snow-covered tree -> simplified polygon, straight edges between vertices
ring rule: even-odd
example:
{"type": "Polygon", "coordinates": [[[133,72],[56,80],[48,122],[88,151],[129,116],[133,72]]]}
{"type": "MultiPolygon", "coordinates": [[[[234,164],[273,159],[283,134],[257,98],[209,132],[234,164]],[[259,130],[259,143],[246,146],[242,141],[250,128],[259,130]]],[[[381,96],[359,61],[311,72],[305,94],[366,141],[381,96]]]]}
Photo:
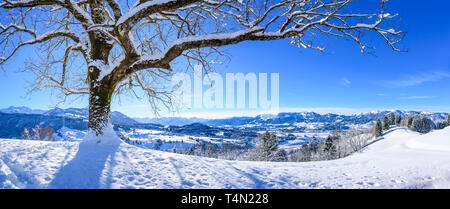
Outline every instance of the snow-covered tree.
{"type": "Polygon", "coordinates": [[[423,133],[427,133],[431,131],[434,127],[432,126],[434,125],[432,121],[429,119],[421,115],[419,115],[414,117],[411,129],[418,132],[423,133]]]}
{"type": "Polygon", "coordinates": [[[395,120],[396,122],[395,118],[395,115],[392,111],[389,116],[389,125],[395,125],[395,120]]]}
{"type": "Polygon", "coordinates": [[[279,151],[278,148],[278,140],[275,134],[268,131],[267,131],[257,140],[256,145],[253,149],[249,151],[247,158],[250,160],[263,161],[274,161],[278,160],[279,155],[278,157],[277,155],[279,151]]]}
{"type": "Polygon", "coordinates": [[[375,137],[380,137],[382,135],[383,131],[382,122],[378,119],[375,124],[374,129],[374,133],[375,137]]]}
{"type": "Polygon", "coordinates": [[[408,116],[406,120],[406,125],[408,128],[412,128],[414,119],[415,116],[411,115],[412,116],[408,116]]]}
{"type": "Polygon", "coordinates": [[[31,45],[38,45],[40,62],[33,60],[26,65],[26,69],[37,75],[32,90],[40,90],[46,88],[57,88],[61,93],[62,98],[71,95],[89,95],[89,132],[99,136],[103,135],[110,122],[110,106],[113,95],[127,94],[141,98],[134,89],[142,89],[156,113],[164,106],[171,110],[174,103],[171,90],[164,81],[178,69],[176,62],[185,67],[200,63],[207,70],[212,70],[217,59],[223,58],[224,54],[221,46],[236,44],[245,41],[265,41],[291,38],[291,43],[301,48],[308,48],[324,51],[330,37],[335,37],[354,41],[364,53],[370,53],[374,48],[367,45],[365,32],[372,32],[378,35],[395,51],[401,51],[397,45],[402,40],[404,33],[394,28],[396,14],[391,14],[386,11],[386,0],[380,0],[379,8],[358,9],[358,1],[345,0],[151,0],[119,1],[112,0],[3,0],[0,4],[0,64],[3,64],[19,53],[22,48],[31,45]]]}
{"type": "Polygon", "coordinates": [[[436,124],[436,128],[439,129],[443,129],[447,127],[448,126],[447,121],[438,121],[436,124]]]}
{"type": "Polygon", "coordinates": [[[195,153],[194,146],[190,146],[187,153],[189,155],[194,155],[195,153]]]}
{"type": "Polygon", "coordinates": [[[284,162],[288,161],[288,156],[287,152],[283,149],[279,149],[273,156],[271,160],[271,161],[280,162],[284,162]]]}
{"type": "Polygon", "coordinates": [[[323,150],[326,155],[326,159],[328,160],[336,158],[337,152],[336,144],[339,139],[339,137],[335,135],[332,136],[328,136],[326,140],[325,141],[323,150]]]}
{"type": "Polygon", "coordinates": [[[402,120],[402,116],[401,115],[397,115],[395,119],[395,124],[394,125],[400,126],[402,120]]]}
{"type": "Polygon", "coordinates": [[[206,148],[206,157],[217,158],[218,156],[216,146],[212,145],[213,144],[208,144],[206,148]]]}
{"type": "Polygon", "coordinates": [[[163,144],[162,140],[160,139],[156,139],[152,147],[152,149],[159,150],[163,144]]]}
{"type": "Polygon", "coordinates": [[[21,135],[21,138],[27,140],[31,140],[31,135],[30,131],[26,128],[25,127],[21,135]]]}
{"type": "Polygon", "coordinates": [[[38,140],[38,141],[43,139],[42,136],[41,131],[42,133],[42,128],[38,125],[36,125],[35,128],[32,129],[32,137],[34,140],[38,140]]]}
{"type": "Polygon", "coordinates": [[[389,121],[388,117],[384,117],[383,124],[383,129],[384,131],[389,130],[390,124],[390,119],[389,121]]]}

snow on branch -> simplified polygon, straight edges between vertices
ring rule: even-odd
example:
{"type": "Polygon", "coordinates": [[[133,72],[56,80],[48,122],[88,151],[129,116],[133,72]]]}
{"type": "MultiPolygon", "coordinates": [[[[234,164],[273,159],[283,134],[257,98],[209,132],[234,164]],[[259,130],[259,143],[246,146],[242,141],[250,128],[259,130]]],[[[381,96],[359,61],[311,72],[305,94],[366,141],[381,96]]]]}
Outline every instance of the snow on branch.
{"type": "Polygon", "coordinates": [[[121,88],[127,86],[137,86],[122,84],[128,79],[130,83],[134,82],[155,97],[159,91],[152,92],[152,88],[146,87],[144,74],[136,77],[139,72],[157,71],[172,72],[171,63],[179,57],[186,59],[187,67],[199,62],[211,70],[216,60],[227,56],[221,47],[247,41],[267,41],[291,38],[291,43],[297,47],[325,51],[328,37],[350,40],[358,45],[362,53],[371,53],[367,38],[366,33],[371,33],[382,39],[395,51],[404,51],[398,46],[406,33],[397,28],[394,21],[397,15],[386,12],[386,0],[382,0],[366,13],[356,6],[360,2],[349,0],[280,0],[276,1],[266,0],[135,0],[125,9],[123,4],[115,0],[96,1],[76,0],[7,0],[0,3],[0,9],[8,14],[1,18],[0,31],[0,64],[10,59],[21,46],[36,44],[48,44],[47,57],[52,57],[53,48],[62,47],[65,54],[57,61],[49,61],[48,65],[56,63],[62,64],[62,79],[49,78],[54,87],[66,88],[70,61],[81,52],[89,69],[84,77],[79,76],[76,81],[93,86],[103,83],[121,88]],[[30,17],[44,12],[41,18],[30,17]],[[43,35],[38,35],[37,31],[43,31],[43,35]]]}
{"type": "Polygon", "coordinates": [[[67,9],[68,10],[81,22],[87,24],[93,24],[92,19],[91,19],[89,14],[80,7],[79,2],[77,2],[73,0],[44,0],[46,1],[40,0],[6,0],[2,3],[0,3],[0,8],[8,9],[23,8],[30,8],[42,6],[50,6],[55,5],[60,6],[67,9]]]}
{"type": "Polygon", "coordinates": [[[200,0],[143,0],[145,1],[139,1],[139,4],[137,4],[133,7],[124,15],[118,19],[116,25],[126,24],[128,28],[130,28],[147,16],[156,13],[164,11],[168,11],[176,9],[193,3],[200,0]]]}
{"type": "MultiPolygon", "coordinates": [[[[247,8],[241,8],[245,5],[238,2],[232,5],[232,1],[203,1],[196,5],[190,5],[183,9],[190,8],[192,13],[197,10],[205,11],[219,22],[217,16],[229,16],[245,29],[233,32],[198,35],[194,34],[195,29],[183,23],[189,21],[185,19],[179,23],[186,26],[178,26],[187,37],[181,37],[171,42],[162,52],[149,55],[143,53],[126,71],[127,76],[142,69],[155,68],[161,68],[170,69],[170,62],[180,56],[186,51],[193,49],[209,48],[235,44],[244,41],[265,41],[292,38],[292,43],[300,47],[324,51],[324,47],[318,45],[313,41],[306,38],[315,39],[320,38],[318,35],[342,37],[348,37],[359,45],[362,52],[366,52],[367,47],[361,38],[363,30],[376,32],[396,51],[402,51],[395,46],[401,39],[392,39],[387,36],[400,36],[404,33],[391,28],[386,30],[381,24],[387,19],[394,18],[398,15],[391,15],[382,11],[378,14],[345,13],[341,11],[353,1],[347,0],[326,2],[326,1],[290,1],[286,0],[263,9],[258,15],[254,10],[247,8]],[[372,21],[373,17],[377,18],[374,23],[365,23],[361,18],[372,21]],[[214,6],[214,11],[209,7],[214,6]]],[[[171,15],[183,20],[179,12],[171,15]]]]}
{"type": "MultiPolygon", "coordinates": [[[[82,45],[82,39],[81,39],[74,33],[68,30],[58,30],[50,31],[44,34],[39,36],[34,32],[30,30],[25,29],[21,27],[17,27],[22,29],[18,31],[22,31],[24,30],[34,36],[35,38],[29,40],[24,42],[19,43],[18,45],[13,48],[9,55],[0,59],[0,64],[4,63],[5,62],[13,56],[18,50],[24,46],[29,45],[40,43],[51,40],[52,39],[59,38],[63,37],[68,38],[75,42],[80,44],[77,48],[82,51],[86,53],[87,47],[82,45]]],[[[2,31],[1,30],[0,35],[5,32],[4,31],[8,29],[8,27],[4,27],[6,29],[2,31]]],[[[13,26],[9,28],[17,28],[15,27],[17,26],[13,26]]],[[[3,51],[4,55],[5,51],[3,51]]],[[[0,28],[3,27],[2,25],[0,28]]]]}

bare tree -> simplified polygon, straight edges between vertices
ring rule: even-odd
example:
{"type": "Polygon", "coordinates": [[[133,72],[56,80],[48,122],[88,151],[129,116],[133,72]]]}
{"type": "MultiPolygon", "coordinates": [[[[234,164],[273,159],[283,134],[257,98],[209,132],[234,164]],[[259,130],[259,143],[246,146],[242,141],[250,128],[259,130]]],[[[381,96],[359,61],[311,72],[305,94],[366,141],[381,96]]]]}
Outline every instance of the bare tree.
{"type": "Polygon", "coordinates": [[[104,129],[110,120],[110,105],[112,96],[122,93],[139,96],[133,89],[140,88],[146,95],[156,112],[160,106],[170,108],[173,103],[170,89],[164,88],[161,83],[171,75],[176,64],[181,63],[191,67],[193,63],[201,63],[207,71],[213,69],[213,58],[223,58],[224,54],[221,46],[236,44],[243,41],[264,41],[290,38],[295,46],[324,51],[328,36],[352,40],[357,43],[363,53],[371,53],[371,48],[366,43],[364,33],[370,31],[376,33],[395,51],[401,51],[397,46],[403,37],[404,33],[395,29],[394,20],[397,15],[387,13],[385,8],[386,0],[380,0],[380,7],[369,12],[357,11],[357,1],[347,0],[161,0],[139,0],[133,1],[95,0],[4,0],[0,4],[0,41],[1,53],[0,64],[5,63],[23,47],[30,45],[39,45],[41,62],[29,62],[26,69],[36,73],[35,90],[45,88],[58,88],[63,96],[89,94],[89,130],[98,136],[104,134],[104,129]]]}

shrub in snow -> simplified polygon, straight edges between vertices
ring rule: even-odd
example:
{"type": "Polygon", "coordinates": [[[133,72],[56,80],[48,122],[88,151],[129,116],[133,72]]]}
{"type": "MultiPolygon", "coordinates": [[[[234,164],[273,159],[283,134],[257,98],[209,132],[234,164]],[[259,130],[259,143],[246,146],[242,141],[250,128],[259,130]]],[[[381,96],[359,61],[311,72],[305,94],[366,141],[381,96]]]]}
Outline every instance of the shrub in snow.
{"type": "Polygon", "coordinates": [[[206,146],[206,157],[215,158],[219,157],[218,156],[216,146],[215,146],[211,144],[210,144],[206,146]]]}
{"type": "Polygon", "coordinates": [[[31,140],[31,135],[30,131],[26,128],[25,127],[21,135],[21,139],[30,140],[31,140]]]}
{"type": "Polygon", "coordinates": [[[160,139],[156,139],[153,145],[152,149],[159,150],[161,147],[163,143],[162,142],[160,139]]]}
{"type": "Polygon", "coordinates": [[[274,155],[272,158],[272,161],[280,162],[284,162],[288,161],[288,156],[287,152],[283,149],[279,149],[274,155]]]}
{"type": "Polygon", "coordinates": [[[438,121],[436,124],[436,128],[439,129],[443,129],[447,127],[448,126],[448,122],[446,121],[438,121]]]}
{"type": "Polygon", "coordinates": [[[48,126],[44,128],[42,128],[38,125],[36,125],[31,131],[26,128],[25,127],[21,135],[22,140],[23,139],[30,140],[35,140],[54,141],[53,136],[55,132],[55,130],[54,129],[48,126]]]}

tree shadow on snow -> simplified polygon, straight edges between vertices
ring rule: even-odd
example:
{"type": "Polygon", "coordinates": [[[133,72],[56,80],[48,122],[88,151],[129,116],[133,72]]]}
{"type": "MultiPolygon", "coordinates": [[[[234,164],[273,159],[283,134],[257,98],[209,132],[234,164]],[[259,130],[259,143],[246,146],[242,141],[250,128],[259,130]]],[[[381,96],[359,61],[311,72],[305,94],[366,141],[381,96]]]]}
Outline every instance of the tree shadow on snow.
{"type": "Polygon", "coordinates": [[[48,188],[69,189],[78,189],[101,188],[101,182],[102,173],[110,174],[110,172],[104,171],[106,163],[108,159],[114,159],[114,156],[120,144],[112,145],[99,145],[81,142],[78,151],[72,160],[69,162],[56,173],[52,181],[49,183],[48,188]]]}

